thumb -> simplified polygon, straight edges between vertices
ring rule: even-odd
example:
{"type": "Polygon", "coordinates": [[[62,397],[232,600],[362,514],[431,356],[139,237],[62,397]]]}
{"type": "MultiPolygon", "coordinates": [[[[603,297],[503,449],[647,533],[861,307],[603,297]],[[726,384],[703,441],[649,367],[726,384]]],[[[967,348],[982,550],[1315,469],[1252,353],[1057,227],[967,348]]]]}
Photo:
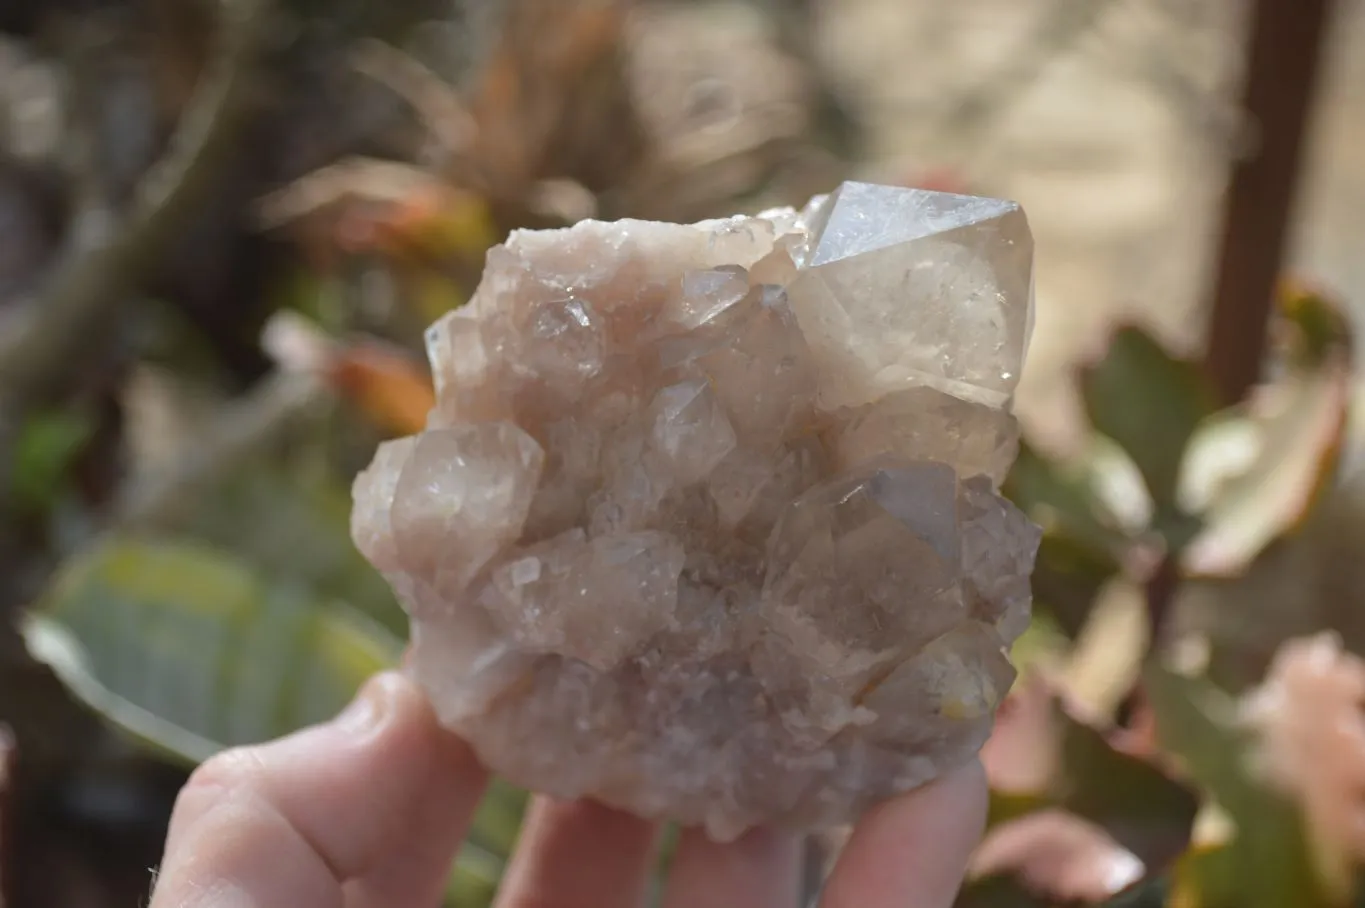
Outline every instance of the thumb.
{"type": "Polygon", "coordinates": [[[193,775],[177,800],[151,908],[290,906],[321,908],[438,903],[453,854],[463,837],[487,779],[467,746],[440,728],[424,697],[411,682],[393,672],[373,678],[339,718],[268,744],[229,750],[208,760],[193,775]]]}

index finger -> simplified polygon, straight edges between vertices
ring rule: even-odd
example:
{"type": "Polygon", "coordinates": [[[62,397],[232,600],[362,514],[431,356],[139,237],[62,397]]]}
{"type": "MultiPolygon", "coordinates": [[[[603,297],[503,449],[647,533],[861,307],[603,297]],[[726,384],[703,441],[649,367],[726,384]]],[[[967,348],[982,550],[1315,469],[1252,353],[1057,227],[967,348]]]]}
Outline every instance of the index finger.
{"type": "Polygon", "coordinates": [[[983,835],[988,801],[986,777],[979,761],[973,760],[969,765],[933,783],[872,808],[862,817],[834,867],[820,904],[821,908],[950,908],[960,889],[971,853],[983,835]]]}

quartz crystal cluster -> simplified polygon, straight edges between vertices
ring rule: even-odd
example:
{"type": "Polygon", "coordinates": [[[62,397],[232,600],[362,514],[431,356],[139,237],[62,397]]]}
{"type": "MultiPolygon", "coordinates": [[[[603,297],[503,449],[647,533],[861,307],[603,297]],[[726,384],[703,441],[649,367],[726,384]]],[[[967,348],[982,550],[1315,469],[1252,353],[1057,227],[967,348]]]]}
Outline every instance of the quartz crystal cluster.
{"type": "Polygon", "coordinates": [[[1022,210],[1006,201],[849,182],[805,208],[684,225],[636,221],[585,222],[564,230],[515,232],[491,253],[473,300],[431,326],[427,340],[439,398],[424,433],[383,444],[354,487],[353,538],[388,579],[413,620],[409,669],[428,691],[443,721],[464,736],[491,769],[516,783],[561,797],[590,797],[640,815],[702,826],[721,841],[763,822],[807,829],[844,822],[875,801],[926,782],[972,757],[989,734],[995,707],[1014,680],[1006,649],[1027,624],[1038,530],[996,490],[1014,457],[1018,431],[1010,407],[1030,332],[1032,242],[1022,210]]]}

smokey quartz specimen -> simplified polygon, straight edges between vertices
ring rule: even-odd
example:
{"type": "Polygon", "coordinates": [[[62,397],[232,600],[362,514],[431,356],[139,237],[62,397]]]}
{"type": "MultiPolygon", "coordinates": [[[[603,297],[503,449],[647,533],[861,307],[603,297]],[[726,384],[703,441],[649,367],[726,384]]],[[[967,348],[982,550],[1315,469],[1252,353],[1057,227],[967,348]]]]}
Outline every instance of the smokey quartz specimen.
{"type": "Polygon", "coordinates": [[[353,537],[387,577],[413,619],[410,670],[427,689],[443,721],[465,737],[491,769],[518,784],[565,798],[586,796],[646,816],[702,826],[720,840],[766,822],[806,829],[844,822],[875,801],[931,780],[975,755],[1014,676],[1005,649],[1026,627],[1038,530],[996,490],[1014,457],[1018,431],[1010,407],[1030,332],[1032,243],[1023,212],[1011,202],[849,182],[807,207],[689,225],[591,221],[560,231],[517,232],[493,251],[473,301],[431,326],[427,339],[439,397],[424,434],[385,443],[354,487],[353,537]]]}

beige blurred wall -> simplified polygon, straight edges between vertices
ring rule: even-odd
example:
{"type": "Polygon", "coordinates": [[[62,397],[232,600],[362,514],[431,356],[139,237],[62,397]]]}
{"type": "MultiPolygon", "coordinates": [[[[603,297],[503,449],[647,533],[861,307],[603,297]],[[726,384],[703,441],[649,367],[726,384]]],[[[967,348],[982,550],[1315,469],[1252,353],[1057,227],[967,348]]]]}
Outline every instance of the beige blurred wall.
{"type": "MultiPolygon", "coordinates": [[[[824,9],[825,52],[853,97],[861,99],[875,126],[873,140],[878,174],[907,179],[946,166],[961,172],[976,190],[1017,198],[1030,214],[1037,241],[1037,330],[1019,401],[1021,415],[1038,441],[1063,451],[1078,442],[1077,405],[1069,376],[1075,363],[1098,349],[1115,320],[1134,319],[1186,350],[1198,344],[1219,200],[1230,156],[1247,137],[1234,112],[1244,8],[1232,0],[890,0],[831,0],[824,9]],[[965,99],[977,99],[985,114],[968,123],[953,115],[965,99]]],[[[1294,268],[1345,296],[1358,316],[1365,315],[1365,2],[1340,3],[1314,135],[1293,255],[1294,268]]]]}

